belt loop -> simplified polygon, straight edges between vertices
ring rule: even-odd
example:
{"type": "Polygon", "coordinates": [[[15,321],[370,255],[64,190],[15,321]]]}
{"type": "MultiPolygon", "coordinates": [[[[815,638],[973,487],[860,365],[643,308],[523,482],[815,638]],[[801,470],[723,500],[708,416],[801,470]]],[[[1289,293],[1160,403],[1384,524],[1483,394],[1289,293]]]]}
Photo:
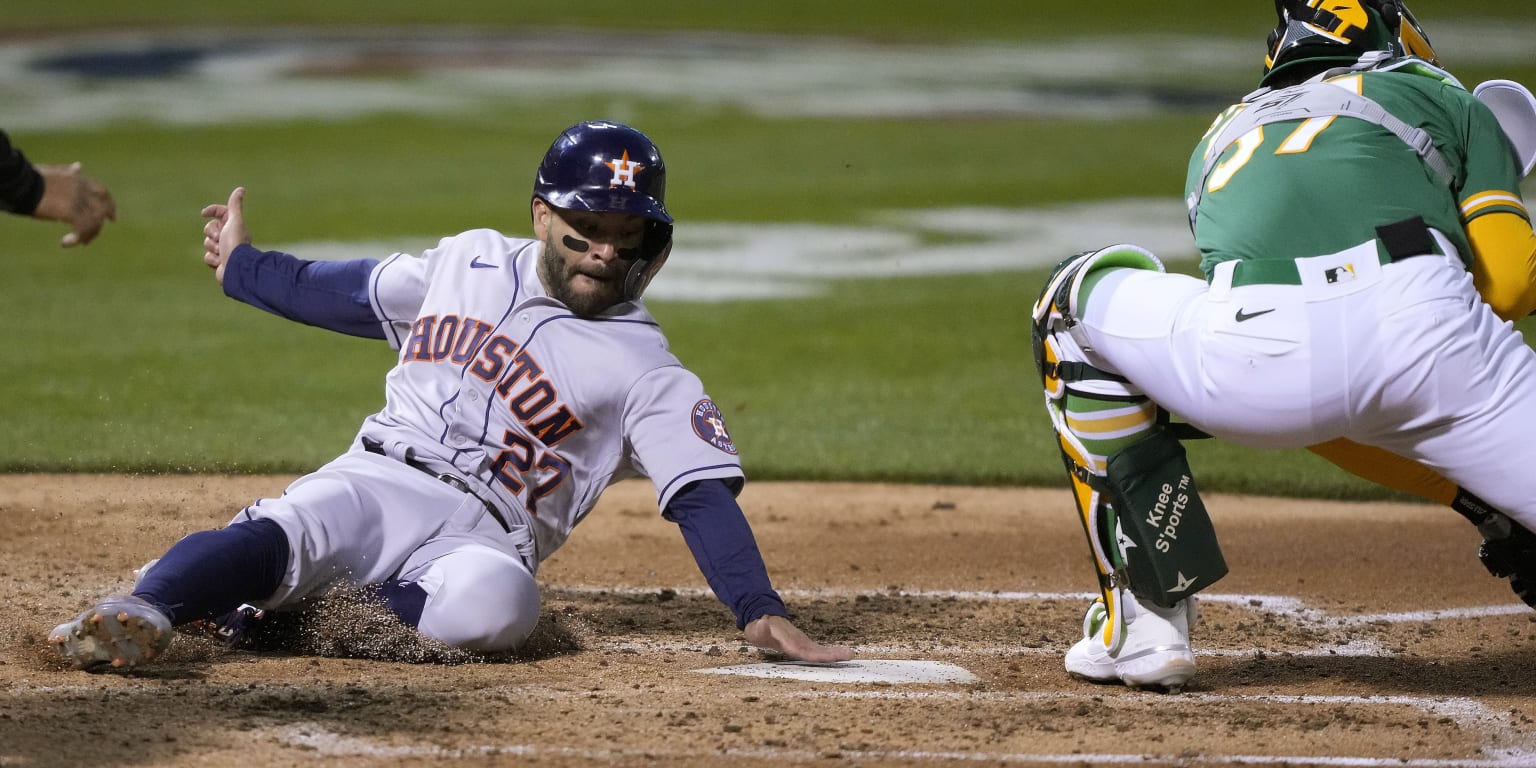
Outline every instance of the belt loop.
{"type": "Polygon", "coordinates": [[[1221,302],[1228,298],[1232,285],[1235,272],[1239,263],[1237,258],[1217,263],[1213,268],[1207,300],[1221,302]]]}
{"type": "Polygon", "coordinates": [[[1446,235],[1434,228],[1429,228],[1428,232],[1438,247],[1438,252],[1443,255],[1448,264],[1456,267],[1465,268],[1466,266],[1462,261],[1457,248],[1446,235]]]}

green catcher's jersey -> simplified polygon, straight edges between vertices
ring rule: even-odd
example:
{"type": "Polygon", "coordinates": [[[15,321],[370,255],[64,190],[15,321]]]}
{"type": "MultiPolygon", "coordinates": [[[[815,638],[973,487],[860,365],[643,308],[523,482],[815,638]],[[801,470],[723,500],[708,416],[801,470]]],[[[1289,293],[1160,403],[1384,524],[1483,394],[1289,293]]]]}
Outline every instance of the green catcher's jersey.
{"type": "MultiPolygon", "coordinates": [[[[1499,210],[1529,218],[1519,195],[1519,170],[1514,152],[1492,112],[1464,89],[1437,78],[1402,70],[1356,72],[1330,78],[1323,87],[1341,87],[1371,99],[1406,124],[1427,131],[1457,179],[1450,188],[1406,142],[1376,124],[1350,116],[1318,117],[1279,122],[1257,127],[1228,146],[1206,180],[1195,222],[1196,243],[1201,253],[1201,268],[1208,279],[1215,264],[1226,260],[1289,259],[1334,253],[1375,238],[1377,227],[1417,216],[1449,237],[1465,262],[1473,258],[1464,228],[1466,221],[1499,210]]],[[[1193,152],[1186,184],[1186,197],[1200,180],[1210,143],[1243,105],[1233,105],[1219,115],[1193,152]]]]}

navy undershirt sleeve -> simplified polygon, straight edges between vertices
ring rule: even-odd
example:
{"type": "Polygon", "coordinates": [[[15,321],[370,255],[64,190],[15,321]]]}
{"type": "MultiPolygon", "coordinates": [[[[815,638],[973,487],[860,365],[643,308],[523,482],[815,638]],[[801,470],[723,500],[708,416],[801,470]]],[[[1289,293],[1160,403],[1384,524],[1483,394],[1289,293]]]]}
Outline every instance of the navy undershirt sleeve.
{"type": "Polygon", "coordinates": [[[305,324],[355,336],[379,339],[385,338],[383,329],[368,300],[368,279],[378,260],[362,259],[343,261],[309,261],[276,251],[264,251],[243,243],[233,251],[226,265],[223,286],[226,295],[276,315],[305,324]]]}
{"type": "Polygon", "coordinates": [[[771,585],[766,568],[747,520],[727,482],[718,478],[692,483],[674,494],[663,514],[665,518],[677,523],[704,576],[720,601],[734,611],[739,629],[763,615],[788,616],[783,602],[771,585]]]}

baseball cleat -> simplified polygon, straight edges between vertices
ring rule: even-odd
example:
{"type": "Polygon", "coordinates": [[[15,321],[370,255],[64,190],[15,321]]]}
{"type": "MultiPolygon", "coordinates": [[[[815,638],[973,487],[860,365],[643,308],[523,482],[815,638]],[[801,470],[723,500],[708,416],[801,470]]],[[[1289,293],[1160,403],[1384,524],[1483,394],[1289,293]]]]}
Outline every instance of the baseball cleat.
{"type": "Polygon", "coordinates": [[[232,648],[242,648],[250,644],[259,624],[267,616],[265,611],[248,604],[243,604],[234,610],[213,619],[194,620],[181,626],[179,631],[185,634],[199,635],[232,648]]]}
{"type": "Polygon", "coordinates": [[[1097,683],[1119,683],[1120,679],[1114,667],[1114,658],[1110,655],[1099,637],[1107,612],[1104,602],[1101,598],[1090,605],[1084,620],[1084,636],[1070,648],[1065,658],[1065,670],[1074,678],[1097,683]]]}
{"type": "Polygon", "coordinates": [[[1107,612],[1102,601],[1097,601],[1089,607],[1084,623],[1084,636],[1066,653],[1065,670],[1075,678],[1097,683],[1122,683],[1130,687],[1161,690],[1172,693],[1180,692],[1195,673],[1196,666],[1188,638],[1194,615],[1193,598],[1181,601],[1172,608],[1142,606],[1127,594],[1123,608],[1127,614],[1126,636],[1117,653],[1110,654],[1098,637],[1107,612]]]}
{"type": "Polygon", "coordinates": [[[158,609],[143,599],[129,595],[107,597],[72,620],[56,627],[48,639],[61,656],[73,662],[78,668],[85,669],[105,664],[120,668],[129,667],[156,659],[170,644],[175,633],[168,618],[158,609]]]}

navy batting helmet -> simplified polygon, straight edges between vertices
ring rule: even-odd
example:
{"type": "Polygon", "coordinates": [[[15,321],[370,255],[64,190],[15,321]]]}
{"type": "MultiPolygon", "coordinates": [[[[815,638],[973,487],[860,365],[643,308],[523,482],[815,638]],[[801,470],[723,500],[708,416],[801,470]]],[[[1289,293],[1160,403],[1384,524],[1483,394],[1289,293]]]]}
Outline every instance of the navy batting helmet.
{"type": "Polygon", "coordinates": [[[1373,51],[1388,51],[1393,58],[1413,56],[1438,65],[1436,53],[1403,0],[1276,0],[1277,25],[1269,34],[1263,81],[1266,85],[1278,73],[1305,62],[1327,67],[1352,65],[1363,54],[1373,51]]]}
{"type": "Polygon", "coordinates": [[[605,213],[625,213],[640,216],[649,221],[639,257],[625,278],[624,299],[637,299],[670,253],[674,221],[664,206],[666,168],[658,149],[646,135],[627,125],[606,121],[585,121],[568,128],[550,146],[537,170],[533,196],[558,209],[605,213]]]}

